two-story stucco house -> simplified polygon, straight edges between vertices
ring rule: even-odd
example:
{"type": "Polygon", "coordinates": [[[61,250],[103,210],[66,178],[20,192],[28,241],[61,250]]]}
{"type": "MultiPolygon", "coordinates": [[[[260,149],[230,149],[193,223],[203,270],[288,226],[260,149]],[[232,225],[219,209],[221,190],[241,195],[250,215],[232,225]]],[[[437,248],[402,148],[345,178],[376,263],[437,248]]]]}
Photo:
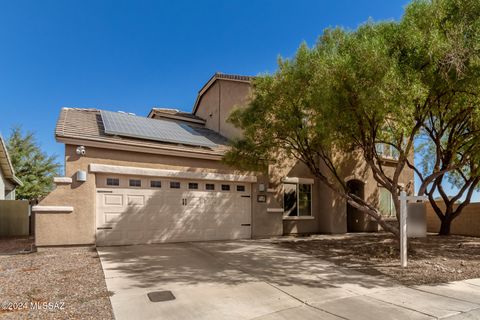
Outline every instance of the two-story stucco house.
{"type": "MultiPolygon", "coordinates": [[[[126,113],[91,109],[62,108],[55,131],[56,141],[65,144],[65,177],[56,178],[57,188],[36,207],[36,241],[38,246],[87,244],[108,245],[255,238],[300,233],[344,233],[348,231],[368,231],[379,230],[377,225],[348,206],[344,201],[315,179],[303,164],[292,162],[289,166],[270,167],[268,175],[237,170],[226,165],[221,160],[231,138],[240,136],[243,132],[226,121],[232,109],[247,105],[251,92],[251,77],[216,73],[200,90],[191,113],[170,109],[153,108],[146,117],[126,113]]],[[[345,181],[363,197],[376,200],[388,216],[393,214],[390,194],[378,186],[360,158],[348,156],[344,164],[345,181]]],[[[401,178],[405,185],[413,180],[413,172],[407,170],[401,178]]]]}

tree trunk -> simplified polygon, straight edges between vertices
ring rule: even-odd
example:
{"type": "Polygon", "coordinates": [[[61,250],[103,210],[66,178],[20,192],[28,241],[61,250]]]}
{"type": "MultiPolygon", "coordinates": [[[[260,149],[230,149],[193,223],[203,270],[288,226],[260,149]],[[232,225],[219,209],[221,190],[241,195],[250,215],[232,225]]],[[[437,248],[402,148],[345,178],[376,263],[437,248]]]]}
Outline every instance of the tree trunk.
{"type": "Polygon", "coordinates": [[[449,216],[445,216],[441,221],[441,226],[440,228],[439,235],[449,235],[450,233],[452,219],[449,216]]]}

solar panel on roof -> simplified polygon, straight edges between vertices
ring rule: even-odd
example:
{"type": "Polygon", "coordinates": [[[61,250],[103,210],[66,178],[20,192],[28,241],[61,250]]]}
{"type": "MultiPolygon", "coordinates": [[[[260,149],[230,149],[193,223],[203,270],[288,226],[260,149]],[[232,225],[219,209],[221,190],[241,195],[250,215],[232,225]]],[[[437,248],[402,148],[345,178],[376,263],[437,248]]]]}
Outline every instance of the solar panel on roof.
{"type": "Polygon", "coordinates": [[[214,147],[217,145],[187,125],[169,121],[141,117],[124,113],[101,110],[101,115],[106,134],[116,135],[151,140],[173,143],[207,147],[214,147]]]}

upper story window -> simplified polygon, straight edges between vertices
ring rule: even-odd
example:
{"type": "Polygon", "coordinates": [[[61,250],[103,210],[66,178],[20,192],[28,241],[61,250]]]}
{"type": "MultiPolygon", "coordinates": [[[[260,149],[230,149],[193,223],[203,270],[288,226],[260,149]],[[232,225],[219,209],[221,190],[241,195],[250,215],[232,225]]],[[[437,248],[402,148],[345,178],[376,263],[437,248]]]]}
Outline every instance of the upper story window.
{"type": "Polygon", "coordinates": [[[230,185],[226,184],[222,184],[221,187],[222,191],[230,191],[230,185]]]}
{"type": "Polygon", "coordinates": [[[375,146],[377,154],[381,157],[387,159],[398,160],[399,158],[399,154],[398,150],[391,145],[382,143],[377,143],[375,146]]]}
{"type": "Polygon", "coordinates": [[[107,178],[106,182],[107,186],[119,186],[119,179],[117,178],[107,178]]]}
{"type": "Polygon", "coordinates": [[[284,216],[312,216],[312,184],[304,184],[284,183],[283,187],[284,191],[284,216]]]}
{"type": "Polygon", "coordinates": [[[129,182],[129,186],[132,187],[141,187],[141,180],[139,179],[130,179],[129,182]]]}
{"type": "Polygon", "coordinates": [[[245,186],[243,185],[237,185],[236,188],[237,191],[240,192],[245,192],[245,186]]]}

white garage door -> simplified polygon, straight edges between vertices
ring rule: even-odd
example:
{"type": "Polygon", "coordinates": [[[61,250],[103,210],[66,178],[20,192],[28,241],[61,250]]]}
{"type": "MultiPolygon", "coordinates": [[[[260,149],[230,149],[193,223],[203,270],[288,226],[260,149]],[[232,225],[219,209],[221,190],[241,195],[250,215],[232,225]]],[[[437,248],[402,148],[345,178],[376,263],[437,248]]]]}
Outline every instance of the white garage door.
{"type": "Polygon", "coordinates": [[[112,245],[212,240],[243,239],[251,237],[251,184],[245,183],[198,181],[106,176],[98,176],[97,180],[96,211],[97,245],[112,245]]]}

